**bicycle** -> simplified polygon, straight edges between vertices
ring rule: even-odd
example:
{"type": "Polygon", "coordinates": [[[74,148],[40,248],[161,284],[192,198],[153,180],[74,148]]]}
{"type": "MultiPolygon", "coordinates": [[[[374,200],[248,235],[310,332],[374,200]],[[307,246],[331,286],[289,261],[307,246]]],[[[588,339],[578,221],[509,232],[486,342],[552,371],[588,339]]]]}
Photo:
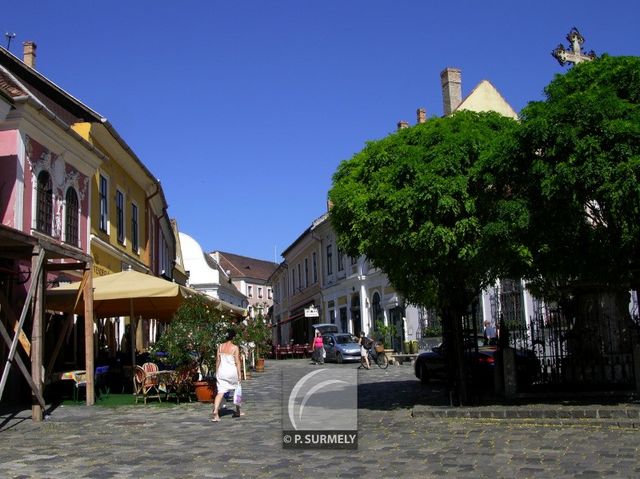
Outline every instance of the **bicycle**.
{"type": "Polygon", "coordinates": [[[375,363],[380,369],[388,369],[389,363],[387,356],[384,352],[377,352],[376,350],[375,357],[373,352],[375,348],[371,347],[373,348],[368,349],[368,356],[370,365],[375,363]]]}

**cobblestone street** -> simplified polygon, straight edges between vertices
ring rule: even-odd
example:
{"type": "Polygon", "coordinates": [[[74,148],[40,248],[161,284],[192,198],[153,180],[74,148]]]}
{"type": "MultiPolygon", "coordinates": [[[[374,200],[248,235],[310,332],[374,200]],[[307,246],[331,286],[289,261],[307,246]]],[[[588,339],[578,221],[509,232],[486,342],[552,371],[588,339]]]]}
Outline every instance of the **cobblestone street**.
{"type": "MultiPolygon", "coordinates": [[[[514,407],[486,406],[475,408],[451,408],[443,403],[443,390],[422,387],[414,377],[410,366],[391,366],[386,370],[359,371],[359,408],[358,413],[359,449],[355,451],[314,450],[284,450],[281,444],[281,375],[292,368],[307,367],[305,360],[267,361],[267,371],[243,383],[247,416],[237,419],[231,417],[230,410],[217,424],[209,421],[210,405],[194,403],[162,408],[141,405],[114,408],[74,406],[56,408],[44,423],[32,423],[29,411],[0,415],[0,477],[32,478],[255,477],[303,478],[310,477],[374,477],[537,478],[640,478],[640,407],[636,404],[569,406],[527,405],[514,407]]],[[[327,368],[346,368],[357,366],[328,364],[327,368]]]]}

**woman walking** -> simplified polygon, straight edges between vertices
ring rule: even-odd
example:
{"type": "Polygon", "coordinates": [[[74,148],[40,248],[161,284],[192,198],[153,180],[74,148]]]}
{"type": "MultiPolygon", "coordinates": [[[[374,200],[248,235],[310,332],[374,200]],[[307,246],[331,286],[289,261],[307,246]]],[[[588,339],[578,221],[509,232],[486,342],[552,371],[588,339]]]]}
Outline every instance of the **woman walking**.
{"type": "Polygon", "coordinates": [[[312,364],[324,364],[324,347],[323,340],[319,331],[315,330],[315,336],[313,342],[313,349],[312,364]]]}
{"type": "MultiPolygon", "coordinates": [[[[235,389],[240,386],[241,370],[241,365],[239,347],[232,342],[237,333],[232,329],[228,329],[225,342],[218,346],[216,362],[216,370],[217,392],[214,402],[211,421],[216,422],[220,421],[219,414],[219,408],[224,394],[235,389]]],[[[232,416],[239,417],[244,415],[240,409],[240,405],[236,403],[236,411],[232,416]]]]}

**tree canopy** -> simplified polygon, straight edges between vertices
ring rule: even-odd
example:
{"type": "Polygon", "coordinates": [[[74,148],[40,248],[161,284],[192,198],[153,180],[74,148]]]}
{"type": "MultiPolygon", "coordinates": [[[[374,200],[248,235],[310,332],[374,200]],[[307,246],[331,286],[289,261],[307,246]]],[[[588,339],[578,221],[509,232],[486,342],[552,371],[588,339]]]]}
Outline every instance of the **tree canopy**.
{"type": "Polygon", "coordinates": [[[563,75],[559,75],[545,88],[546,100],[529,103],[521,113],[521,126],[502,139],[501,144],[482,164],[482,183],[492,185],[490,192],[496,195],[483,206],[497,218],[505,212],[491,209],[498,204],[523,212],[520,217],[527,220],[513,226],[509,234],[529,252],[533,268],[523,273],[547,291],[577,281],[587,283],[627,288],[637,286],[639,277],[640,227],[640,57],[612,57],[606,56],[577,65],[563,75]]]}
{"type": "Polygon", "coordinates": [[[500,229],[494,226],[487,228],[485,216],[477,214],[477,196],[485,190],[472,176],[480,157],[490,154],[497,138],[504,132],[514,127],[515,122],[496,113],[480,113],[461,111],[449,117],[430,119],[426,122],[397,132],[381,140],[368,143],[362,151],[341,164],[334,175],[329,197],[333,205],[329,216],[338,237],[338,245],[350,256],[365,255],[371,263],[385,272],[393,285],[412,303],[458,311],[467,306],[498,273],[494,260],[498,255],[489,237],[500,229]]]}

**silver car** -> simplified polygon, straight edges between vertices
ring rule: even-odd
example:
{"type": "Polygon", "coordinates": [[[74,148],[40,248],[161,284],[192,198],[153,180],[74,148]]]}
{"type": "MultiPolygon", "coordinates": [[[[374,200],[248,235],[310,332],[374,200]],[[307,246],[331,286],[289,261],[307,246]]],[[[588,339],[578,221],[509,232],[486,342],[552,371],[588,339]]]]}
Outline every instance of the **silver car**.
{"type": "Polygon", "coordinates": [[[326,354],[325,361],[328,362],[334,361],[340,363],[351,361],[360,362],[360,346],[356,337],[349,333],[324,333],[322,336],[326,354]]]}

